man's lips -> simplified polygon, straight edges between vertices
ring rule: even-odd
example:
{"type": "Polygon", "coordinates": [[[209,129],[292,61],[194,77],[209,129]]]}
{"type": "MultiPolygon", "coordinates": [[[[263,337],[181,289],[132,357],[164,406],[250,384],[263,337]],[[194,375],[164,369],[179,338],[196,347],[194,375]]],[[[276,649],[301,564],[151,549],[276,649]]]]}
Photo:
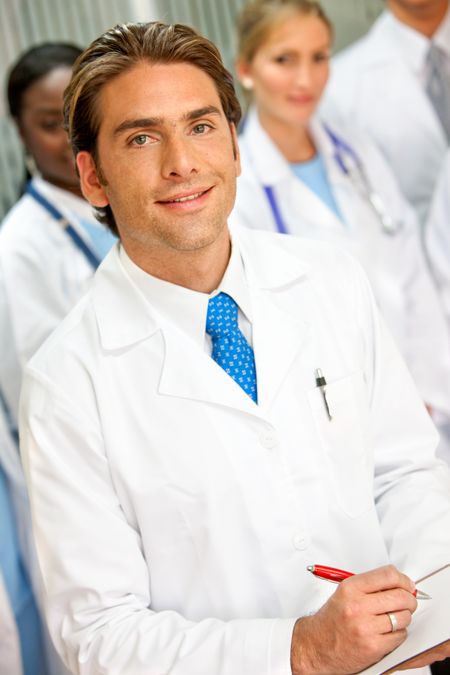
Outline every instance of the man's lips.
{"type": "Polygon", "coordinates": [[[164,204],[180,204],[197,200],[207,193],[213,188],[210,187],[208,188],[202,188],[194,190],[187,192],[180,193],[169,198],[158,200],[157,203],[164,204]]]}

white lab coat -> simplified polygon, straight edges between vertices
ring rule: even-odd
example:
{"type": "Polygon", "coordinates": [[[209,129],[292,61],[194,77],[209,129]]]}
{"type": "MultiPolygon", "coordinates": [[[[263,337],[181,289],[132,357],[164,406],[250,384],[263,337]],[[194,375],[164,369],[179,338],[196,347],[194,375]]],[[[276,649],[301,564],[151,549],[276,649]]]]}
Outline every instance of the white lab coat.
{"type": "Polygon", "coordinates": [[[446,157],[441,175],[436,188],[430,211],[430,215],[425,230],[425,246],[431,269],[437,284],[447,320],[450,327],[450,149],[446,157]]]}
{"type": "Polygon", "coordinates": [[[305,566],[318,561],[361,572],[391,560],[415,578],[450,560],[450,484],[448,467],[434,458],[435,430],[390,337],[380,322],[367,281],[355,261],[325,245],[246,229],[235,233],[233,244],[241,250],[250,294],[259,404],[253,402],[198,344],[179,331],[176,317],[156,315],[151,303],[127,276],[115,247],[98,270],[93,287],[27,366],[22,397],[21,428],[24,464],[30,491],[36,542],[46,591],[48,623],[57,647],[75,673],[186,675],[290,675],[290,643],[295,617],[320,607],[334,587],[310,576],[305,566]],[[319,366],[328,380],[328,398],[333,418],[330,424],[313,373],[319,366]]]}
{"type": "MultiPolygon", "coordinates": [[[[28,360],[89,287],[94,271],[83,255],[51,215],[26,193],[7,215],[0,229],[0,386],[8,407],[13,424],[17,424],[18,405],[23,369],[28,360]]],[[[8,473],[17,517],[18,532],[22,553],[39,604],[40,601],[40,580],[35,558],[26,488],[17,448],[9,435],[5,435],[5,420],[3,414],[0,426],[0,460],[8,473]]],[[[93,220],[92,209],[84,200],[35,177],[34,182],[37,189],[66,216],[83,240],[89,241],[85,232],[73,216],[93,220]]],[[[59,675],[65,671],[60,662],[51,655],[52,647],[48,645],[51,675],[59,675]]]]}
{"type": "MultiPolygon", "coordinates": [[[[310,129],[317,148],[324,160],[332,191],[346,224],[307,186],[295,176],[289,164],[259,123],[257,112],[251,109],[239,141],[241,155],[242,173],[238,180],[237,199],[232,219],[251,228],[277,230],[274,216],[263,188],[264,184],[272,186],[283,219],[290,233],[312,238],[333,241],[357,256],[367,272],[379,304],[424,400],[439,412],[441,425],[444,430],[450,417],[450,348],[446,323],[435,287],[429,274],[421,248],[417,220],[413,211],[400,192],[391,171],[375,147],[366,139],[345,136],[345,140],[363,161],[370,182],[381,197],[387,211],[401,227],[395,235],[383,234],[378,218],[364,196],[355,188],[355,184],[343,173],[335,159],[335,148],[321,122],[314,120],[310,129]]],[[[443,438],[439,451],[450,460],[449,440],[443,438]]]]}
{"type": "Polygon", "coordinates": [[[333,120],[339,128],[351,129],[356,126],[365,131],[377,145],[389,163],[405,196],[416,209],[422,224],[425,222],[435,186],[448,144],[444,131],[423,86],[404,55],[397,34],[395,21],[390,13],[385,11],[377,20],[367,35],[340,53],[333,59],[331,77],[325,92],[322,109],[327,119],[333,120]]]}

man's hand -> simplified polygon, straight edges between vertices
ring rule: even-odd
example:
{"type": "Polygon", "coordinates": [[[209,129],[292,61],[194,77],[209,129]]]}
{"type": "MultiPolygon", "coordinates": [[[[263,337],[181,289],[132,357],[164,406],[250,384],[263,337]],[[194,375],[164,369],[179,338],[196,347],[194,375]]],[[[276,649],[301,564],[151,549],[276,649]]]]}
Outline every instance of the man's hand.
{"type": "Polygon", "coordinates": [[[299,619],[294,627],[291,651],[291,666],[293,675],[344,675],[357,673],[375,663],[402,643],[407,635],[406,629],[417,606],[417,601],[413,594],[415,586],[411,580],[392,566],[386,566],[369,572],[353,576],[340,583],[336,591],[319,611],[312,616],[299,619]],[[394,613],[399,627],[394,633],[388,613],[394,613]]]}

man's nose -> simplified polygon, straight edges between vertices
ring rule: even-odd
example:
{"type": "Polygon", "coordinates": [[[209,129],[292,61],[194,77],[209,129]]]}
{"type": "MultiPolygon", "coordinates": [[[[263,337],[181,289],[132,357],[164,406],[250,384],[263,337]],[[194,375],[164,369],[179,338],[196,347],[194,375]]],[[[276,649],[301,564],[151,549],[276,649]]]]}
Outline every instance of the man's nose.
{"type": "Polygon", "coordinates": [[[192,140],[188,137],[176,138],[169,139],[165,144],[162,161],[162,174],[164,178],[174,178],[179,177],[184,179],[191,177],[192,173],[197,173],[198,169],[195,150],[192,146],[192,140]]]}

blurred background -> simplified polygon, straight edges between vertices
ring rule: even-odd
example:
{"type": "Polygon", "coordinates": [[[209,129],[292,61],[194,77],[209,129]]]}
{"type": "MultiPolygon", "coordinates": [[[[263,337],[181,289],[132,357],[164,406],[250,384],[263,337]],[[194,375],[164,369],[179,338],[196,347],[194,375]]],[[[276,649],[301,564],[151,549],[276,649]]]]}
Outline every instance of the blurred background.
{"type": "MultiPolygon", "coordinates": [[[[5,77],[11,64],[23,50],[47,40],[59,40],[70,41],[82,47],[110,27],[118,23],[159,19],[171,23],[176,22],[185,23],[195,27],[217,44],[229,69],[233,70],[234,36],[234,18],[246,0],[0,0],[0,149],[0,220],[17,199],[23,181],[24,163],[16,132],[7,115],[5,103],[5,77]]],[[[335,50],[339,50],[366,32],[383,7],[383,0],[323,0],[322,3],[336,27],[335,50]]]]}

